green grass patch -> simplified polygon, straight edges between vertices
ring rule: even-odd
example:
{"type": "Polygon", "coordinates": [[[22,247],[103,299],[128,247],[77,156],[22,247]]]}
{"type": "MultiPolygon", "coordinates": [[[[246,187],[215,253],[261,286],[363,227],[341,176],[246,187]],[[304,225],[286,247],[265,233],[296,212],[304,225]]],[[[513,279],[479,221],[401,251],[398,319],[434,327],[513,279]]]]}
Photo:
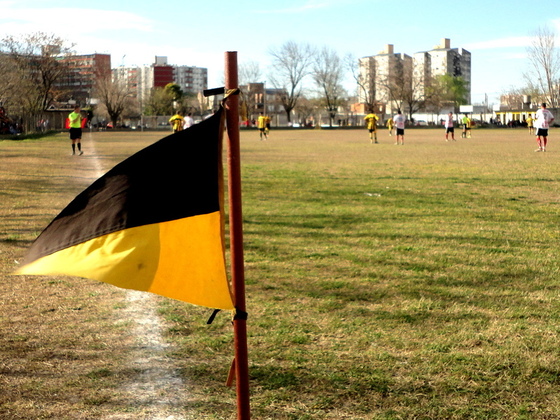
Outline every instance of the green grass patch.
{"type": "MultiPolygon", "coordinates": [[[[248,320],[253,412],[256,418],[363,419],[498,419],[547,418],[560,410],[554,390],[560,367],[557,332],[558,254],[559,175],[553,154],[537,157],[526,134],[509,130],[475,131],[482,138],[446,144],[437,130],[410,131],[408,145],[399,148],[385,140],[379,145],[368,144],[364,132],[314,133],[293,142],[283,137],[260,143],[245,135],[243,145],[243,187],[247,292],[250,316],[248,320]]],[[[205,384],[218,393],[222,384],[209,377],[205,384]]],[[[223,348],[212,346],[212,351],[225,356],[232,350],[224,343],[223,348]]],[[[188,345],[188,353],[202,355],[198,345],[188,345]]],[[[188,332],[204,342],[203,331],[188,332]]],[[[226,408],[218,417],[232,418],[226,408]]]]}
{"type": "MultiPolygon", "coordinates": [[[[379,145],[370,144],[366,130],[272,131],[269,141],[258,141],[258,132],[242,132],[243,207],[252,413],[255,419],[550,419],[560,417],[560,338],[559,275],[560,201],[555,130],[548,153],[533,153],[534,139],[524,130],[474,130],[472,139],[445,143],[443,130],[407,130],[406,146],[397,146],[382,131],[379,145]]],[[[65,280],[53,279],[35,287],[50,296],[39,304],[26,298],[1,313],[7,354],[3,385],[11,384],[0,413],[26,413],[22,395],[34,403],[49,389],[67,390],[69,385],[41,376],[15,384],[7,379],[19,368],[18,359],[39,366],[50,354],[65,362],[88,363],[71,384],[85,391],[73,406],[94,415],[114,412],[116,386],[129,376],[113,362],[115,347],[102,338],[106,334],[118,335],[119,329],[104,331],[108,318],[96,324],[85,313],[88,309],[80,299],[108,300],[107,292],[83,291],[65,280]],[[47,320],[44,331],[60,331],[64,316],[81,320],[88,327],[78,335],[52,335],[51,340],[38,344],[37,333],[7,320],[33,310],[35,319],[47,320]],[[79,343],[88,333],[101,339],[79,343]],[[75,350],[84,343],[90,353],[75,350]]],[[[77,191],[68,185],[68,175],[86,178],[92,175],[69,158],[69,141],[60,138],[38,142],[5,142],[0,145],[11,168],[2,167],[2,204],[5,226],[0,236],[3,264],[10,267],[35,235],[77,191]]],[[[233,356],[231,314],[221,312],[210,326],[205,324],[212,310],[164,299],[159,310],[166,323],[166,337],[173,345],[170,356],[179,364],[189,391],[184,403],[185,413],[199,419],[235,419],[235,390],[224,387],[233,356]]],[[[153,135],[103,134],[98,137],[98,155],[115,162],[154,140],[153,135]]],[[[12,285],[3,293],[7,303],[22,291],[12,285]]],[[[116,300],[106,303],[105,310],[118,312],[123,306],[116,300]]],[[[33,408],[32,415],[46,417],[51,411],[33,408]]]]}
{"type": "Polygon", "coordinates": [[[0,135],[0,141],[7,140],[13,140],[17,141],[26,140],[33,140],[42,139],[59,134],[61,132],[53,130],[50,130],[46,132],[29,133],[25,134],[13,134],[15,135],[10,134],[0,135]]]}

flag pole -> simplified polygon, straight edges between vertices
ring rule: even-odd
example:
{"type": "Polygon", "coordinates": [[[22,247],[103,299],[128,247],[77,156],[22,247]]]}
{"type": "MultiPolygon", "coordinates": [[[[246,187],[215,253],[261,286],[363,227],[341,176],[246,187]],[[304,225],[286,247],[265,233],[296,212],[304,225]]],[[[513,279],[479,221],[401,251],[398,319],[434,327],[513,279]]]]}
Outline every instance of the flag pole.
{"type": "MultiPolygon", "coordinates": [[[[233,292],[236,312],[233,321],[235,357],[235,371],[237,395],[237,406],[238,420],[250,420],[249,384],[247,338],[246,319],[247,321],[245,291],[242,220],[241,187],[240,145],[239,136],[239,96],[234,94],[229,96],[226,102],[226,117],[228,141],[228,179],[230,242],[232,281],[233,292]]],[[[225,90],[238,89],[238,74],[237,51],[225,52],[225,90]]]]}

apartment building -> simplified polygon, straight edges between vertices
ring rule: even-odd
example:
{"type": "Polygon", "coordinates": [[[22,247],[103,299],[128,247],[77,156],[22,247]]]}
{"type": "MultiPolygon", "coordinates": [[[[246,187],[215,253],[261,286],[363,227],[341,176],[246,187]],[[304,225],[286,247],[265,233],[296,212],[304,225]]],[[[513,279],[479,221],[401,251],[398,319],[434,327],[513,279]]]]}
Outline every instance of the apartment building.
{"type": "Polygon", "coordinates": [[[423,53],[417,53],[419,59],[416,62],[416,53],[415,56],[415,63],[420,68],[419,72],[423,71],[433,77],[449,74],[454,77],[460,77],[465,81],[468,92],[467,102],[471,103],[471,53],[463,48],[451,48],[451,39],[443,38],[440,44],[436,46],[431,50],[423,53]],[[430,59],[428,67],[419,57],[423,55],[428,55],[430,59]]]}
{"type": "Polygon", "coordinates": [[[187,66],[180,66],[176,65],[174,68],[174,80],[181,88],[186,93],[196,94],[208,88],[208,69],[199,67],[187,66]]]}
{"type": "Polygon", "coordinates": [[[111,56],[108,54],[97,54],[81,55],[61,56],[59,60],[68,66],[68,72],[53,86],[60,92],[59,98],[63,100],[72,100],[83,106],[89,103],[90,99],[95,97],[95,85],[97,80],[101,77],[108,77],[111,73],[111,56]]]}
{"type": "Polygon", "coordinates": [[[127,67],[121,66],[113,69],[113,80],[125,83],[131,93],[131,95],[141,100],[146,100],[153,88],[162,88],[171,83],[178,84],[185,93],[190,93],[197,94],[207,88],[208,80],[208,69],[197,67],[172,65],[168,64],[167,56],[156,56],[153,64],[149,65],[127,67]]]}
{"type": "Polygon", "coordinates": [[[272,119],[273,126],[283,125],[288,122],[280,97],[286,93],[284,89],[267,88],[264,83],[260,82],[240,86],[241,91],[245,93],[243,99],[247,108],[248,117],[249,121],[256,120],[261,112],[271,117],[272,119]]]}
{"type": "Polygon", "coordinates": [[[395,94],[393,88],[404,82],[410,81],[413,64],[412,57],[406,54],[394,52],[394,45],[388,43],[385,48],[375,56],[360,58],[359,63],[360,77],[364,86],[358,90],[358,98],[360,102],[380,104],[385,104],[388,112],[395,112],[396,108],[391,97],[395,94]]]}
{"type": "Polygon", "coordinates": [[[359,73],[362,86],[358,88],[358,99],[360,103],[381,103],[385,105],[388,113],[396,112],[396,105],[392,98],[393,88],[396,84],[409,84],[411,89],[418,98],[422,97],[432,78],[438,76],[448,74],[455,77],[461,77],[465,81],[468,92],[467,99],[470,104],[471,96],[471,53],[462,48],[451,48],[451,40],[444,37],[439,45],[435,46],[432,50],[414,53],[412,57],[403,53],[395,53],[393,44],[389,44],[379,54],[359,59],[359,73]]]}

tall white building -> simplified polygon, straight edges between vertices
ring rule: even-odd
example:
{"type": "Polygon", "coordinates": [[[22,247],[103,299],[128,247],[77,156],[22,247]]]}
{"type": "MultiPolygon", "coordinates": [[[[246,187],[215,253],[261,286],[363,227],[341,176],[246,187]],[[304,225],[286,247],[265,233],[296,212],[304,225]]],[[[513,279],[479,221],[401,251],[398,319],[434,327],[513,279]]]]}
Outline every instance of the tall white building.
{"type": "Polygon", "coordinates": [[[398,85],[402,81],[409,82],[412,74],[413,59],[409,55],[402,53],[395,53],[393,44],[387,44],[384,50],[374,56],[364,57],[359,60],[360,79],[364,88],[359,88],[358,95],[359,102],[370,103],[381,103],[387,105],[387,111],[391,112],[395,111],[392,101],[391,94],[391,87],[398,85]]]}
{"type": "Polygon", "coordinates": [[[196,94],[206,89],[208,85],[208,69],[206,68],[187,66],[174,66],[174,80],[181,88],[186,93],[192,93],[196,94]]]}
{"type": "Polygon", "coordinates": [[[423,98],[427,87],[429,87],[432,74],[432,56],[427,52],[418,52],[413,55],[413,73],[412,77],[413,83],[413,88],[415,99],[423,98]]]}
{"type": "Polygon", "coordinates": [[[462,77],[466,84],[468,93],[467,99],[470,104],[471,90],[471,53],[461,48],[451,48],[449,39],[443,38],[441,44],[429,51],[417,52],[411,57],[402,53],[394,53],[394,47],[390,43],[378,55],[360,58],[359,63],[360,78],[364,88],[358,87],[358,98],[360,103],[369,103],[373,102],[382,103],[387,106],[387,111],[391,113],[395,111],[395,104],[391,97],[391,85],[407,83],[412,87],[411,91],[419,98],[423,97],[426,88],[433,77],[448,74],[455,77],[462,77]],[[373,95],[375,100],[371,100],[373,95]]]}
{"type": "Polygon", "coordinates": [[[169,83],[175,83],[179,85],[184,93],[190,93],[197,94],[207,88],[208,80],[208,71],[206,68],[187,66],[169,65],[167,61],[167,57],[157,56],[153,64],[149,65],[126,67],[122,66],[113,69],[113,80],[118,81],[126,85],[131,95],[142,101],[146,100],[154,87],[163,87],[169,83]]]}
{"type": "MultiPolygon", "coordinates": [[[[414,55],[416,60],[416,55],[427,54],[430,58],[429,67],[425,68],[425,71],[429,72],[430,76],[434,77],[448,74],[454,77],[461,77],[466,83],[468,93],[467,102],[471,103],[471,53],[463,48],[451,48],[451,39],[443,38],[440,44],[436,46],[431,50],[424,53],[418,53],[414,55]]],[[[420,61],[418,61],[417,65],[420,65],[420,61]]]]}
{"type": "Polygon", "coordinates": [[[394,53],[393,46],[389,44],[383,53],[376,56],[375,60],[377,68],[378,87],[377,101],[388,104],[388,108],[392,112],[397,110],[391,108],[392,99],[391,96],[391,90],[403,83],[410,83],[412,71],[412,57],[403,53],[394,53]]]}

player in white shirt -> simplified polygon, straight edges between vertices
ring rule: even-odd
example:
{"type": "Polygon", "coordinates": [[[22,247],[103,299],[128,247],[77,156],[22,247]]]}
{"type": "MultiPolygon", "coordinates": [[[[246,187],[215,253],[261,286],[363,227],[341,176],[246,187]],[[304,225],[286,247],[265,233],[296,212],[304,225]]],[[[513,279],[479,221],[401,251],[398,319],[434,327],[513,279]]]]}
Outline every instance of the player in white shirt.
{"type": "Polygon", "coordinates": [[[396,129],[396,143],[394,144],[398,145],[399,143],[399,138],[400,136],[401,143],[399,144],[404,145],[404,134],[406,118],[402,114],[400,109],[398,109],[397,113],[398,114],[393,117],[393,122],[396,129]]]}
{"type": "Polygon", "coordinates": [[[192,113],[188,113],[186,117],[184,117],[184,129],[186,129],[190,127],[194,124],[194,119],[193,121],[192,113]]]}
{"type": "Polygon", "coordinates": [[[548,130],[551,124],[554,120],[554,116],[546,107],[546,103],[542,103],[541,108],[536,112],[534,125],[537,131],[536,140],[539,148],[534,151],[538,152],[545,152],[546,150],[548,135],[548,130]]]}
{"type": "Polygon", "coordinates": [[[449,133],[451,133],[452,140],[455,141],[454,134],[454,123],[453,114],[454,113],[450,112],[449,113],[445,122],[446,133],[445,136],[447,142],[449,133]]]}

